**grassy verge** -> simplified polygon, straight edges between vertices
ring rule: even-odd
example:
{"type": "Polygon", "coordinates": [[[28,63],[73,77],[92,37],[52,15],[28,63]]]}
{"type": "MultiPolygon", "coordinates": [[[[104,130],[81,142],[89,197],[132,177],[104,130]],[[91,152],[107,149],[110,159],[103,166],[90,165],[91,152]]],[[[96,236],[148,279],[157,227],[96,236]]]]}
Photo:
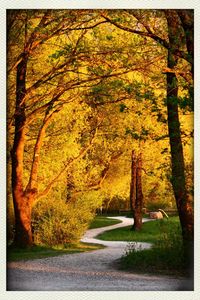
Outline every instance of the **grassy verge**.
{"type": "Polygon", "coordinates": [[[183,276],[189,274],[184,265],[184,262],[182,250],[178,249],[174,250],[175,249],[161,248],[157,247],[140,251],[134,250],[134,246],[132,246],[132,250],[130,246],[130,248],[125,255],[121,258],[120,263],[120,269],[125,270],[134,271],[141,273],[166,274],[167,275],[181,275],[183,276]]]}
{"type": "Polygon", "coordinates": [[[90,225],[90,227],[88,228],[92,229],[97,228],[104,227],[117,224],[120,223],[121,223],[121,221],[116,219],[110,219],[104,216],[96,216],[90,225]]]}
{"type": "Polygon", "coordinates": [[[188,264],[184,256],[179,218],[174,216],[167,219],[157,220],[144,223],[141,232],[136,232],[132,231],[130,226],[112,230],[103,233],[98,236],[98,239],[114,241],[127,241],[131,242],[130,245],[125,254],[121,259],[119,263],[120,269],[126,269],[143,273],[145,272],[149,273],[164,274],[188,275],[188,264]],[[137,251],[136,246],[136,242],[149,242],[153,244],[152,248],[140,251],[137,251]]]}
{"type": "Polygon", "coordinates": [[[167,226],[169,229],[173,227],[175,223],[177,226],[179,223],[179,221],[178,217],[172,217],[167,220],[168,219],[166,219],[151,221],[144,223],[142,227],[142,230],[138,232],[131,230],[131,226],[129,226],[117,229],[110,230],[98,235],[98,239],[106,240],[111,241],[128,241],[132,242],[133,241],[138,242],[136,241],[154,243],[159,240],[163,229],[163,226],[167,226]]]}
{"type": "Polygon", "coordinates": [[[95,250],[104,248],[102,247],[104,246],[95,244],[83,243],[79,243],[75,244],[71,244],[63,246],[50,248],[51,247],[41,246],[33,246],[32,248],[28,249],[24,249],[13,247],[12,246],[8,247],[7,256],[7,261],[16,261],[23,260],[36,259],[56,256],[83,252],[95,250]]]}
{"type": "MultiPolygon", "coordinates": [[[[170,217],[169,220],[162,220],[153,222],[148,225],[157,225],[152,232],[152,241],[153,245],[151,249],[136,251],[134,243],[130,246],[126,253],[121,260],[121,267],[125,269],[131,269],[135,271],[153,273],[159,274],[178,275],[189,276],[190,271],[188,259],[186,259],[184,252],[182,239],[180,223],[178,217],[170,217]]],[[[152,229],[152,226],[149,227],[152,229]]]]}

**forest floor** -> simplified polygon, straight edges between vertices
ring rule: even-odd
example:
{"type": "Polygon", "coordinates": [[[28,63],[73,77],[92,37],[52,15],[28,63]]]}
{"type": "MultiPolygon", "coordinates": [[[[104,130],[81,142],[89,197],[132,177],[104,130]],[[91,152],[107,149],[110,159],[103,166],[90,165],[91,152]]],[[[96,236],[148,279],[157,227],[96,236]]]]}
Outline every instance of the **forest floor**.
{"type": "MultiPolygon", "coordinates": [[[[124,217],[112,217],[115,219],[120,219],[122,223],[101,228],[89,229],[82,239],[82,242],[100,244],[107,246],[103,249],[81,253],[71,254],[54,257],[14,262],[8,262],[7,290],[12,291],[176,291],[187,290],[187,278],[172,276],[142,274],[138,274],[134,272],[123,271],[119,270],[117,262],[125,252],[129,244],[128,242],[103,241],[94,237],[101,233],[116,228],[127,226],[132,224],[132,219],[124,217]]],[[[137,246],[140,250],[152,246],[148,243],[139,243],[138,241],[137,246]]],[[[142,221],[148,221],[146,218],[142,221]]]]}

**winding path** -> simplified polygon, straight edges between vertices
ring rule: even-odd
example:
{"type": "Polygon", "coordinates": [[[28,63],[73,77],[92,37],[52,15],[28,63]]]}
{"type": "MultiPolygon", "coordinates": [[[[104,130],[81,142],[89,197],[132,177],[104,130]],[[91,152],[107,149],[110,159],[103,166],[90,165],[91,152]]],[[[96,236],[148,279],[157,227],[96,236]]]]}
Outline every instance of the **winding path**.
{"type": "MultiPolygon", "coordinates": [[[[82,242],[89,243],[94,243],[103,245],[109,248],[108,251],[110,248],[114,248],[121,249],[123,252],[128,247],[129,243],[130,242],[116,241],[108,241],[100,240],[96,238],[95,237],[99,235],[99,234],[112,229],[124,227],[128,226],[133,224],[133,220],[131,218],[121,217],[108,217],[111,219],[117,219],[121,221],[121,223],[104,227],[87,230],[85,234],[81,240],[82,242]]],[[[151,244],[147,243],[137,243],[137,247],[141,249],[150,248],[151,246],[151,244]]],[[[149,221],[149,219],[143,219],[143,222],[149,221]]]]}
{"type": "MultiPolygon", "coordinates": [[[[8,263],[8,280],[7,289],[10,291],[165,291],[186,290],[188,283],[187,279],[165,276],[159,276],[144,274],[139,274],[116,270],[115,261],[123,255],[128,244],[127,242],[116,242],[102,241],[95,238],[98,234],[108,230],[125,226],[132,224],[132,220],[124,217],[113,217],[116,219],[120,219],[122,223],[106,227],[88,230],[82,239],[83,242],[97,243],[105,245],[106,248],[89,252],[72,254],[33,260],[14,262],[8,263]]],[[[149,248],[151,245],[147,243],[137,243],[140,248],[149,248]]]]}

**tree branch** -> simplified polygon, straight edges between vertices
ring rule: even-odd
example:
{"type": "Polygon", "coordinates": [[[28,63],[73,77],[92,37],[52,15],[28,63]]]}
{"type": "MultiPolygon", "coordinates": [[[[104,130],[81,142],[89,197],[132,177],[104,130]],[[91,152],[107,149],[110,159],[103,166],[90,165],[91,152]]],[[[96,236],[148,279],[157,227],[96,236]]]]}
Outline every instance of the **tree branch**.
{"type": "Polygon", "coordinates": [[[94,141],[97,134],[97,132],[98,126],[97,126],[94,132],[93,136],[90,141],[88,145],[80,151],[79,155],[73,158],[72,158],[65,163],[63,168],[61,170],[51,181],[42,192],[39,193],[37,199],[39,199],[45,196],[46,196],[53,186],[59,179],[67,170],[73,163],[85,155],[87,152],[92,146],[94,141]]]}
{"type": "Polygon", "coordinates": [[[49,114],[51,115],[45,115],[42,126],[41,127],[39,131],[36,143],[34,148],[34,152],[33,157],[32,164],[29,181],[26,188],[26,192],[28,192],[28,190],[36,189],[37,191],[38,182],[37,180],[39,163],[40,151],[42,146],[43,140],[45,136],[46,130],[48,126],[54,115],[54,113],[49,114]]]}
{"type": "Polygon", "coordinates": [[[83,190],[75,191],[73,192],[73,196],[77,195],[78,194],[92,190],[96,190],[101,189],[103,183],[107,176],[110,169],[111,163],[120,157],[120,156],[124,153],[120,151],[120,152],[112,156],[110,160],[104,168],[101,173],[101,176],[98,182],[97,183],[93,183],[87,186],[87,188],[83,190]]]}
{"type": "Polygon", "coordinates": [[[175,55],[186,60],[187,61],[191,64],[192,64],[192,60],[190,56],[187,52],[182,51],[177,48],[173,49],[170,48],[170,44],[164,39],[163,39],[152,32],[149,27],[146,26],[142,23],[141,23],[145,28],[147,30],[146,32],[144,31],[136,30],[126,26],[120,24],[116,22],[103,13],[101,13],[101,16],[106,20],[115,26],[120,29],[128,32],[137,34],[141,36],[152,38],[154,40],[162,46],[168,50],[170,49],[171,52],[175,55]]]}

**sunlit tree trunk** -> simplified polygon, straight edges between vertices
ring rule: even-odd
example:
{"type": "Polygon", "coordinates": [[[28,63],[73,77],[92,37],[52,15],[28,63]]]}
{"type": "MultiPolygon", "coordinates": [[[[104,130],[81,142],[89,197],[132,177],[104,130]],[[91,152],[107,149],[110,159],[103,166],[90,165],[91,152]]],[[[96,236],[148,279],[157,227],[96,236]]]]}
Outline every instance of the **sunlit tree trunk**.
{"type": "Polygon", "coordinates": [[[30,204],[34,195],[30,193],[24,192],[23,183],[23,165],[24,147],[26,132],[25,122],[26,120],[25,113],[25,109],[24,98],[26,93],[26,89],[25,84],[26,78],[27,58],[25,52],[23,57],[17,68],[16,91],[16,98],[15,121],[15,127],[14,142],[13,147],[11,152],[12,162],[12,190],[14,206],[15,214],[15,238],[14,243],[19,246],[23,247],[27,246],[31,246],[33,241],[32,239],[31,220],[31,206],[30,204]]]}

